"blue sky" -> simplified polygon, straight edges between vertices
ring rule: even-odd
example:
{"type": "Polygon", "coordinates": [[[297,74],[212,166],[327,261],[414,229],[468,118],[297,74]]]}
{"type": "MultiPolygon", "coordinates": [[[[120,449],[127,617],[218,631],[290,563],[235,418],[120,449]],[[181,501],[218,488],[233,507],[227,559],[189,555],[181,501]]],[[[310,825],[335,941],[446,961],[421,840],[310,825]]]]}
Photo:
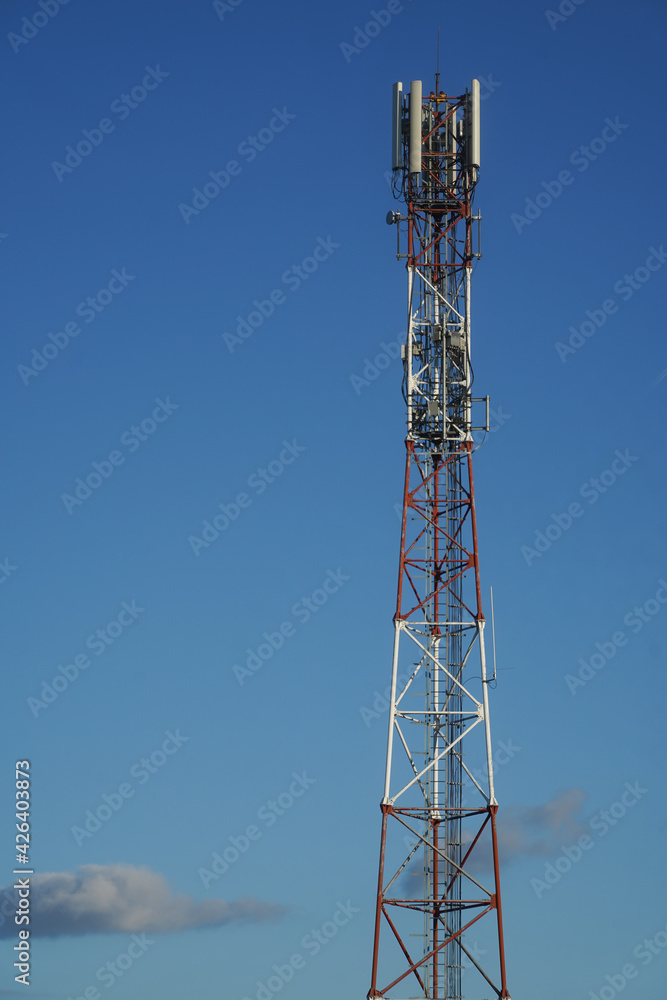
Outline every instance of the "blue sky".
{"type": "MultiPolygon", "coordinates": [[[[386,727],[381,695],[389,681],[404,430],[397,343],[405,326],[405,276],[384,218],[390,207],[390,92],[393,81],[432,80],[439,24],[443,88],[461,94],[475,75],[482,80],[482,162],[476,204],[483,214],[483,252],[474,277],[472,317],[476,388],[491,395],[494,421],[475,466],[483,584],[494,588],[499,678],[491,707],[506,855],[502,871],[510,990],[514,998],[575,996],[663,998],[667,961],[667,909],[655,887],[664,880],[663,711],[667,620],[664,431],[665,140],[661,131],[665,10],[658,1],[564,3],[548,17],[541,2],[445,7],[429,0],[384,5],[239,2],[98,3],[6,0],[1,17],[5,157],[0,249],[4,274],[2,599],[5,624],[2,835],[4,887],[12,883],[14,761],[31,760],[32,862],[59,906],[61,936],[33,938],[33,997],[103,996],[172,1000],[255,999],[270,977],[300,955],[280,992],[287,998],[365,996],[368,989],[386,727]],[[594,845],[544,889],[545,874],[570,854],[582,835],[594,845]],[[213,880],[202,874],[225,849],[234,861],[213,880]],[[245,664],[262,646],[265,659],[250,677],[245,664]],[[103,805],[98,829],[76,833],[103,805]],[[158,928],[141,945],[141,918],[158,928]],[[337,932],[315,947],[324,924],[337,932]],[[365,34],[374,9],[383,25],[365,34]]],[[[2,942],[1,996],[14,990],[11,936],[2,942]]]]}

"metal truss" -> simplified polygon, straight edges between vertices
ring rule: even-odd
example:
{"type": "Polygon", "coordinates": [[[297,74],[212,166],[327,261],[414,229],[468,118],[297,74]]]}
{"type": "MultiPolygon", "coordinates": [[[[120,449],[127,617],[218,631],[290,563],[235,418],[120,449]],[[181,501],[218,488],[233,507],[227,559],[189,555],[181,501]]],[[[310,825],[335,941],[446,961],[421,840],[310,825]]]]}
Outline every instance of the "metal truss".
{"type": "Polygon", "coordinates": [[[473,263],[480,253],[474,250],[472,205],[479,165],[479,84],[458,98],[442,94],[437,77],[435,91],[422,99],[420,82],[413,83],[408,101],[397,84],[394,91],[395,144],[393,185],[406,202],[407,213],[387,216],[408,236],[406,258],[408,277],[408,333],[405,347],[403,392],[407,410],[406,454],[397,604],[395,614],[389,726],[370,998],[457,1000],[462,997],[462,967],[466,959],[478,985],[507,1000],[496,825],[497,802],[494,789],[488,692],[490,680],[486,663],[472,466],[473,432],[489,426],[473,427],[473,377],[470,352],[470,282],[473,263]],[[499,947],[489,968],[483,968],[465,936],[477,922],[490,915],[499,947]],[[399,689],[398,675],[409,678],[399,689]]]}

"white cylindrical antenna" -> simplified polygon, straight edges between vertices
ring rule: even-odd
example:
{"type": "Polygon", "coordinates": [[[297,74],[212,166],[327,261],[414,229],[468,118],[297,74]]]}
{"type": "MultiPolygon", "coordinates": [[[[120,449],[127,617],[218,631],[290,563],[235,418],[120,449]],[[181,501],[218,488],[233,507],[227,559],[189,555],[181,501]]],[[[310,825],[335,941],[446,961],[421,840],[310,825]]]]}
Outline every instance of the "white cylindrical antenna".
{"type": "Polygon", "coordinates": [[[396,169],[402,167],[402,82],[398,82],[393,85],[392,92],[392,169],[396,169]]]}
{"type": "Polygon", "coordinates": [[[451,155],[447,162],[447,186],[450,190],[454,188],[456,176],[456,154],[457,150],[456,135],[456,110],[454,110],[450,118],[449,145],[448,151],[451,155]]]}
{"type": "Polygon", "coordinates": [[[468,155],[468,166],[480,168],[480,87],[479,80],[472,79],[469,109],[468,155]]]}
{"type": "Polygon", "coordinates": [[[421,174],[422,118],[422,81],[412,81],[410,92],[410,119],[409,173],[414,174],[421,174]]]}

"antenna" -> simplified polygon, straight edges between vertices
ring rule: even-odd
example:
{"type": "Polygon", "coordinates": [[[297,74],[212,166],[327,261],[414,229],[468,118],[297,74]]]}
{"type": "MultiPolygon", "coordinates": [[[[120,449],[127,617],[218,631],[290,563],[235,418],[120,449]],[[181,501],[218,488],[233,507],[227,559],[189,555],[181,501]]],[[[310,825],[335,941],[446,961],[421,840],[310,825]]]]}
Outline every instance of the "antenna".
{"type": "Polygon", "coordinates": [[[495,682],[497,677],[496,662],[496,653],[495,630],[494,605],[493,600],[493,588],[491,585],[490,590],[491,622],[492,622],[492,637],[493,659],[493,667],[494,667],[492,680],[495,682]]]}
{"type": "Polygon", "coordinates": [[[402,111],[403,105],[402,82],[398,82],[393,85],[392,98],[392,170],[399,169],[402,165],[402,111]]]}
{"type": "Polygon", "coordinates": [[[438,96],[440,88],[439,84],[440,74],[439,69],[440,47],[440,28],[438,25],[437,36],[437,46],[436,63],[435,86],[435,90],[436,100],[438,96]]]}
{"type": "Polygon", "coordinates": [[[411,82],[409,112],[409,174],[421,175],[422,165],[422,80],[414,80],[411,82]]]}

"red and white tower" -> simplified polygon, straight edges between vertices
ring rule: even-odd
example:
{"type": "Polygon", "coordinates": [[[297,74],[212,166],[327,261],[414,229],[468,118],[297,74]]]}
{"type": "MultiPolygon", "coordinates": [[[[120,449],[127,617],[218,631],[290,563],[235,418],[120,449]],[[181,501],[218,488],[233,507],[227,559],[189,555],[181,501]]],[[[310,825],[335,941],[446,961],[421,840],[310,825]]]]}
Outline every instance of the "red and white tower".
{"type": "Polygon", "coordinates": [[[466,966],[466,994],[510,998],[506,983],[496,827],[497,803],[494,788],[488,692],[491,681],[485,654],[485,619],[482,608],[472,464],[474,431],[488,430],[488,399],[473,398],[470,292],[473,263],[479,256],[479,218],[472,209],[480,162],[478,80],[461,97],[443,94],[437,76],[435,92],[423,96],[421,81],[412,81],[409,96],[394,84],[392,161],[394,193],[406,203],[404,214],[390,212],[386,220],[399,226],[399,257],[406,258],[408,281],[408,333],[404,350],[403,394],[407,408],[406,461],[391,686],[391,697],[371,986],[368,998],[459,1000],[462,996],[462,965],[466,966]],[[494,949],[486,947],[483,966],[471,929],[481,920],[492,921],[494,949]],[[484,422],[474,427],[473,410],[482,412],[484,422]],[[401,236],[407,236],[406,253],[401,253],[401,236]]]}

